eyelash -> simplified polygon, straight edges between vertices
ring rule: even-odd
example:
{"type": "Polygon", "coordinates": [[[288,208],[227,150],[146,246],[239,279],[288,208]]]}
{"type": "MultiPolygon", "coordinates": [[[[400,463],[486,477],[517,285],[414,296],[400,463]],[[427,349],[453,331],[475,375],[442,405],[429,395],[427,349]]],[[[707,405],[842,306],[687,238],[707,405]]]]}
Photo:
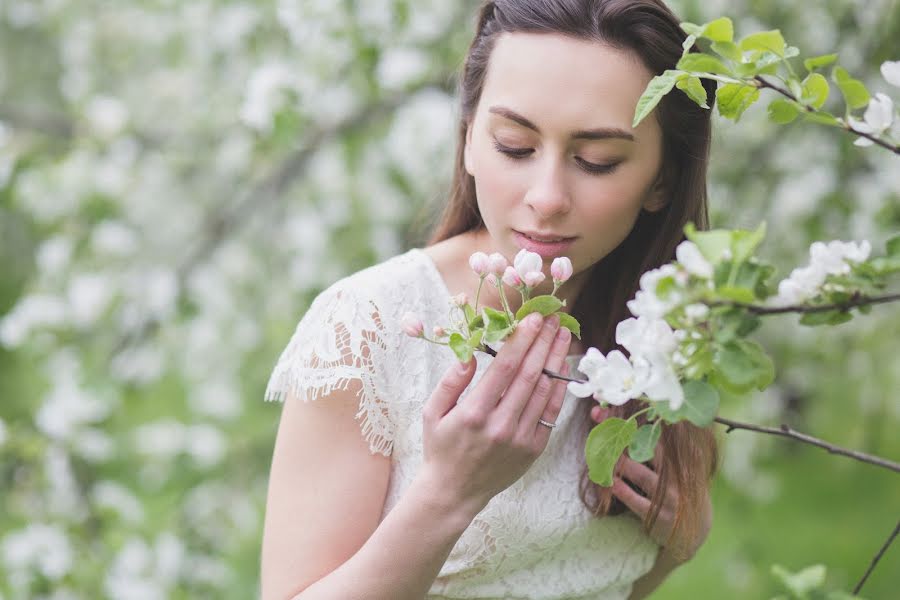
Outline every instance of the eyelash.
{"type": "MultiPolygon", "coordinates": [[[[613,173],[620,163],[618,162],[608,164],[600,165],[595,164],[576,157],[576,161],[583,170],[590,174],[599,175],[613,173]]],[[[493,144],[496,150],[511,159],[516,160],[527,158],[533,151],[532,149],[521,149],[508,147],[495,140],[493,144]]]]}

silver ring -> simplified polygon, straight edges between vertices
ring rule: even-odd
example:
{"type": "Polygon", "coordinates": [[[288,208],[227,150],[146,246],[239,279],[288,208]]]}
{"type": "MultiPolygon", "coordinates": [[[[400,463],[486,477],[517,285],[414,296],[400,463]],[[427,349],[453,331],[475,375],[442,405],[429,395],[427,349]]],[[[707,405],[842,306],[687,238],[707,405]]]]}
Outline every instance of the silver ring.
{"type": "Polygon", "coordinates": [[[542,419],[539,418],[538,423],[552,429],[556,427],[556,423],[551,423],[542,419]]]}

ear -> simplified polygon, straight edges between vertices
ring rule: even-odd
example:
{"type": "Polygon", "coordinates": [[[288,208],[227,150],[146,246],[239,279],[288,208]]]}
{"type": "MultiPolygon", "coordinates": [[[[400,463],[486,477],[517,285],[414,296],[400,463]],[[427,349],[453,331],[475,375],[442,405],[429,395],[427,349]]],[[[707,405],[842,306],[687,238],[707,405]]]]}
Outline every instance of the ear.
{"type": "Polygon", "coordinates": [[[465,169],[470,176],[473,176],[473,166],[474,162],[472,158],[472,150],[471,148],[472,144],[471,140],[472,136],[472,128],[473,124],[470,120],[466,127],[466,130],[464,146],[464,163],[465,169]]]}
{"type": "Polygon", "coordinates": [[[668,203],[668,192],[662,170],[652,185],[645,198],[642,204],[642,208],[648,212],[656,212],[664,208],[668,203]]]}

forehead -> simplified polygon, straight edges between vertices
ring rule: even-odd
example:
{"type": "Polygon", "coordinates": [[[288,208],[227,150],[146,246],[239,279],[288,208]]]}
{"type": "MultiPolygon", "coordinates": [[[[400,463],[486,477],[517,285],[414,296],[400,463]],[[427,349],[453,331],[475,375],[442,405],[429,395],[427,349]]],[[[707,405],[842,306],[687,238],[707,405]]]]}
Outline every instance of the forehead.
{"type": "MultiPolygon", "coordinates": [[[[495,104],[507,106],[551,128],[576,129],[586,127],[614,126],[630,131],[635,108],[638,100],[653,76],[633,52],[614,48],[601,42],[582,40],[557,34],[505,33],[498,38],[491,54],[478,110],[486,109],[495,104]]],[[[641,132],[645,123],[652,123],[655,119],[646,119],[636,131],[641,132]]]]}

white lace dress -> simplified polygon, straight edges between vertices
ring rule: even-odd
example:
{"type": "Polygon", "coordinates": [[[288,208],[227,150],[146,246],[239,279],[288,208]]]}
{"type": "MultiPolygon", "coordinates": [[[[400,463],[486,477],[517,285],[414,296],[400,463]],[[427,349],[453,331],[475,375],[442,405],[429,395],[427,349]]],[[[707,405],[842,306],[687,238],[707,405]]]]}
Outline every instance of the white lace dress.
{"type": "MultiPolygon", "coordinates": [[[[266,400],[282,399],[290,391],[304,401],[318,398],[357,379],[362,385],[357,420],[372,452],[391,457],[391,476],[382,518],[397,504],[421,465],[423,443],[422,408],[446,369],[456,360],[450,349],[403,335],[399,322],[403,313],[412,309],[423,318],[427,327],[448,322],[450,293],[430,257],[419,249],[415,249],[336,282],[316,298],[278,361],[266,390],[266,400]]],[[[457,541],[426,599],[518,599],[541,600],[627,599],[633,582],[653,566],[658,548],[643,531],[639,520],[630,514],[595,519],[584,507],[577,492],[584,462],[583,449],[589,426],[587,419],[588,402],[568,394],[547,448],[523,477],[490,501],[457,541]]],[[[475,385],[493,357],[479,353],[477,370],[469,389],[475,385]]],[[[574,372],[578,357],[568,358],[574,372]]]]}

